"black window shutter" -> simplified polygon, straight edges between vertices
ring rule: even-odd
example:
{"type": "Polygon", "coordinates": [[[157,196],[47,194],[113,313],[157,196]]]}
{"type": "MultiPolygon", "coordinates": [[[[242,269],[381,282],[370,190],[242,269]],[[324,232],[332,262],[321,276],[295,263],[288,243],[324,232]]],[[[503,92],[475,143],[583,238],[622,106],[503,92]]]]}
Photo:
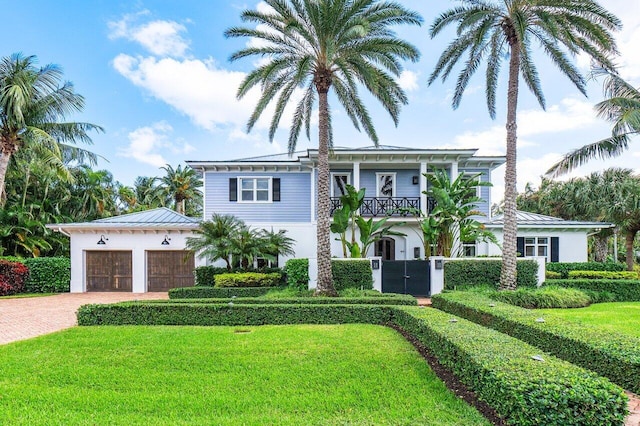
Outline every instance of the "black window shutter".
{"type": "Polygon", "coordinates": [[[524,237],[517,237],[517,256],[520,257],[524,257],[525,253],[525,248],[524,237]]]}
{"type": "Polygon", "coordinates": [[[230,201],[234,202],[238,200],[237,187],[238,183],[238,179],[236,178],[230,178],[229,181],[229,201],[230,201]]]}
{"type": "Polygon", "coordinates": [[[551,237],[551,262],[559,262],[559,237],[551,237]]]}
{"type": "Polygon", "coordinates": [[[272,181],[272,201],[276,202],[280,202],[281,200],[281,192],[280,190],[281,186],[281,182],[280,178],[273,178],[272,181]]]}

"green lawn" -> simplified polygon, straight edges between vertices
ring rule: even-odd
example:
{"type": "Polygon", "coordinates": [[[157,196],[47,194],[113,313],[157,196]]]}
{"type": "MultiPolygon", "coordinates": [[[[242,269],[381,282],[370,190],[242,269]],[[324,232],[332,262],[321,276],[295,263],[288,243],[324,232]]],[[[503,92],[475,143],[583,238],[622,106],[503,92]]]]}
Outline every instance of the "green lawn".
{"type": "Polygon", "coordinates": [[[0,300],[3,299],[10,299],[27,298],[40,297],[49,296],[57,294],[61,294],[59,293],[21,293],[19,294],[12,295],[6,296],[0,296],[0,300]]]}
{"type": "Polygon", "coordinates": [[[392,329],[372,325],[310,326],[215,327],[78,327],[62,332],[0,347],[0,424],[23,425],[60,424],[71,425],[118,424],[125,425],[204,424],[227,425],[410,425],[489,425],[483,417],[446,389],[411,345],[392,329]]]}
{"type": "Polygon", "coordinates": [[[571,321],[576,321],[598,327],[603,329],[633,336],[640,338],[640,302],[619,302],[617,303],[604,303],[594,304],[588,307],[576,309],[545,309],[539,311],[551,313],[556,316],[560,316],[571,321]]]}

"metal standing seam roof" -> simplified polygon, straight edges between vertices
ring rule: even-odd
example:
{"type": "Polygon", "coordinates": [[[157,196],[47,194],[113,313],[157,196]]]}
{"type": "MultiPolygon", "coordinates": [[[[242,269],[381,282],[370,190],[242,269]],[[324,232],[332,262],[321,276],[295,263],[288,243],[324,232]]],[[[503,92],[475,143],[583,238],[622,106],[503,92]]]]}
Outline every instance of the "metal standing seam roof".
{"type": "MultiPolygon", "coordinates": [[[[581,227],[586,228],[608,228],[613,226],[613,224],[605,222],[596,222],[580,221],[566,220],[561,218],[523,211],[517,211],[516,216],[517,224],[522,227],[531,226],[539,227],[543,226],[560,227],[570,227],[577,228],[581,227]]],[[[503,215],[497,215],[485,225],[490,226],[504,226],[504,219],[503,215]]]]}
{"type": "Polygon", "coordinates": [[[199,219],[188,217],[165,207],[160,208],[95,220],[90,222],[85,222],[54,224],[46,225],[50,228],[89,228],[93,227],[98,228],[164,228],[168,227],[179,228],[196,228],[199,223],[199,219]]]}

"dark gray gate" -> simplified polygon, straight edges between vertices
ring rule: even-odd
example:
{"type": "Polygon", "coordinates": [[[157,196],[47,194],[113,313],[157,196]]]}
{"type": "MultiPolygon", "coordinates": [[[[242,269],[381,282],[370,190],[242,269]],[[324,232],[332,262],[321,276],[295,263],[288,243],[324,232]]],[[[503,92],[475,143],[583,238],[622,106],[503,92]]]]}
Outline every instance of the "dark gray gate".
{"type": "Polygon", "coordinates": [[[409,294],[415,296],[430,296],[430,274],[429,261],[413,260],[408,261],[382,261],[382,293],[392,293],[409,294]]]}

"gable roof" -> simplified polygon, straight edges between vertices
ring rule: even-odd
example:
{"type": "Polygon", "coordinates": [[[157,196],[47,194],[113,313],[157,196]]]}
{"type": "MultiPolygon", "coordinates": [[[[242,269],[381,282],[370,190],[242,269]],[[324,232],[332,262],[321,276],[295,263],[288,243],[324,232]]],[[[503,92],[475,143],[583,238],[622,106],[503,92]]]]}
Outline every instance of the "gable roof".
{"type": "Polygon", "coordinates": [[[59,224],[46,224],[47,228],[56,230],[67,233],[73,230],[109,230],[126,229],[131,230],[135,229],[144,230],[191,230],[197,228],[199,223],[199,219],[185,216],[165,207],[100,219],[88,222],[65,223],[59,224]]]}
{"type": "MultiPolygon", "coordinates": [[[[516,213],[516,220],[519,228],[543,228],[572,229],[585,229],[610,228],[615,225],[605,222],[575,221],[534,213],[518,210],[516,213]]],[[[504,225],[504,215],[498,215],[486,224],[487,227],[496,228],[502,228],[504,225]]]]}

